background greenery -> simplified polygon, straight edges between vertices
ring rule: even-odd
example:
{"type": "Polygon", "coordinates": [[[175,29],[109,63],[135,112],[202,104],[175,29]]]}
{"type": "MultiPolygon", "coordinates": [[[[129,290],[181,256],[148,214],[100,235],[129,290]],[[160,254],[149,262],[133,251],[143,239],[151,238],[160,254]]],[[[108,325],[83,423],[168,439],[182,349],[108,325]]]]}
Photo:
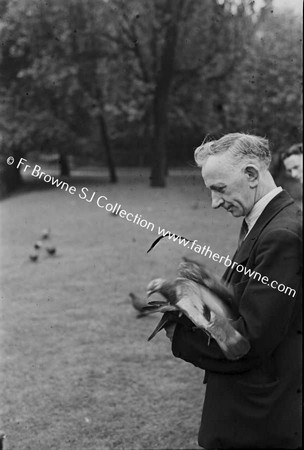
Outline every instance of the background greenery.
{"type": "MultiPolygon", "coordinates": [[[[66,155],[73,155],[79,161],[108,166],[111,181],[116,182],[118,178],[115,166],[150,166],[151,186],[165,186],[168,167],[185,164],[192,157],[193,149],[207,136],[218,137],[227,132],[244,131],[268,136],[275,152],[301,140],[301,19],[290,12],[274,10],[271,0],[264,0],[259,3],[246,0],[68,0],[53,0],[46,2],[39,0],[0,0],[1,72],[1,100],[2,164],[5,169],[5,155],[33,152],[37,155],[58,155],[62,174],[70,174],[66,155]]],[[[21,180],[11,167],[5,184],[14,186],[21,180]]]]}

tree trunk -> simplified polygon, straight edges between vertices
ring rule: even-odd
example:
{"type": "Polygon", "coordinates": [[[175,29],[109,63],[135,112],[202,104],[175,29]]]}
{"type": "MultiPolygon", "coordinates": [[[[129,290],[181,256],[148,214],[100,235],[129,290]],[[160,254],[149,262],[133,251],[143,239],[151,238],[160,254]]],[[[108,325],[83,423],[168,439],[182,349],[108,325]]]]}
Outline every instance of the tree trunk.
{"type": "Polygon", "coordinates": [[[150,131],[151,125],[151,110],[149,109],[145,114],[143,119],[144,127],[145,144],[141,146],[142,151],[139,153],[138,164],[139,167],[145,167],[146,162],[147,158],[151,154],[152,150],[151,129],[150,131]]]}
{"type": "Polygon", "coordinates": [[[167,98],[163,95],[157,95],[155,100],[154,123],[154,128],[153,147],[154,151],[153,156],[151,176],[151,183],[150,183],[152,187],[166,187],[166,181],[167,157],[166,151],[167,115],[167,98]]]}
{"type": "Polygon", "coordinates": [[[69,177],[70,175],[70,169],[67,155],[63,153],[60,153],[59,157],[60,175],[60,176],[69,177]]]}
{"type": "Polygon", "coordinates": [[[156,85],[154,97],[154,108],[153,112],[154,128],[153,148],[154,150],[150,182],[151,187],[166,187],[166,174],[168,170],[167,163],[167,151],[166,146],[167,128],[168,102],[171,84],[174,72],[174,63],[178,29],[178,21],[182,8],[182,2],[175,0],[176,1],[167,0],[167,10],[171,17],[167,27],[166,36],[162,55],[160,71],[156,81],[156,85]]]}
{"type": "Polygon", "coordinates": [[[110,178],[110,182],[115,184],[118,180],[116,173],[115,165],[112,156],[111,148],[106,123],[104,117],[100,114],[98,120],[99,121],[100,133],[104,148],[106,156],[107,163],[109,171],[110,178]]]}

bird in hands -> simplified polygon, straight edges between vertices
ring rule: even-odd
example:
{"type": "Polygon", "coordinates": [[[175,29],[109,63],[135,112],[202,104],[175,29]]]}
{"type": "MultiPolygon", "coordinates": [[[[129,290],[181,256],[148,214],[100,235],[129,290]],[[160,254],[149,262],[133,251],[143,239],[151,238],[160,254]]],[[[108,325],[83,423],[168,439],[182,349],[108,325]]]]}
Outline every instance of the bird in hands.
{"type": "MultiPolygon", "coordinates": [[[[162,329],[170,322],[174,321],[175,318],[180,318],[184,313],[190,319],[189,315],[196,315],[192,310],[192,305],[193,299],[189,300],[189,294],[198,295],[199,286],[195,283],[189,280],[182,278],[178,278],[172,282],[170,282],[159,278],[151,281],[147,287],[147,296],[157,293],[163,296],[165,300],[153,300],[149,301],[148,306],[144,309],[148,309],[152,312],[164,312],[164,315],[148,339],[149,341],[162,329]],[[171,315],[174,311],[175,317],[171,315]]],[[[200,302],[198,304],[201,308],[201,312],[205,319],[201,326],[206,327],[208,323],[207,320],[210,316],[210,310],[204,303],[200,302]]]]}
{"type": "MultiPolygon", "coordinates": [[[[153,280],[148,284],[147,289],[147,296],[149,297],[153,294],[157,293],[161,295],[164,299],[158,301],[159,304],[163,303],[167,304],[169,303],[173,305],[174,305],[177,300],[176,286],[175,282],[171,282],[166,280],[162,278],[158,278],[153,280]]],[[[157,303],[157,301],[150,301],[149,304],[153,304],[157,303]]]]}
{"type": "MultiPolygon", "coordinates": [[[[249,351],[250,347],[248,340],[239,333],[232,325],[231,321],[238,317],[238,313],[232,305],[232,292],[204,266],[190,260],[184,260],[179,267],[178,272],[178,276],[172,283],[162,279],[151,280],[147,288],[147,294],[149,297],[153,293],[160,293],[167,303],[163,301],[161,305],[158,302],[158,307],[167,308],[171,307],[170,311],[171,317],[167,311],[149,338],[150,341],[172,318],[172,311],[174,311],[186,316],[197,328],[201,329],[216,341],[221,348],[227,359],[234,360],[238,359],[243,356],[249,351]]],[[[156,309],[157,303],[154,301],[150,301],[148,306],[152,306],[156,309]]]]}
{"type": "Polygon", "coordinates": [[[149,341],[170,322],[171,322],[173,318],[177,318],[181,316],[182,312],[175,306],[175,302],[177,301],[176,286],[174,282],[167,281],[161,278],[158,278],[153,280],[148,284],[147,289],[147,297],[149,297],[153,294],[160,294],[161,298],[156,300],[152,300],[148,302],[148,306],[143,309],[148,310],[150,314],[158,312],[164,313],[162,317],[155,328],[152,333],[148,338],[148,342],[149,341]]]}
{"type": "Polygon", "coordinates": [[[186,278],[208,288],[218,296],[221,301],[221,306],[226,313],[229,311],[235,311],[236,316],[238,314],[232,301],[233,295],[233,291],[220,280],[220,278],[204,265],[194,260],[184,257],[183,256],[183,261],[179,264],[178,271],[178,275],[181,277],[186,278]]]}
{"type": "Polygon", "coordinates": [[[235,311],[231,310],[215,293],[208,288],[191,280],[179,278],[177,280],[177,294],[179,299],[176,305],[198,328],[203,330],[213,338],[221,348],[227,359],[234,360],[238,359],[248,353],[250,346],[249,341],[234,328],[231,322],[236,318],[235,311]]]}

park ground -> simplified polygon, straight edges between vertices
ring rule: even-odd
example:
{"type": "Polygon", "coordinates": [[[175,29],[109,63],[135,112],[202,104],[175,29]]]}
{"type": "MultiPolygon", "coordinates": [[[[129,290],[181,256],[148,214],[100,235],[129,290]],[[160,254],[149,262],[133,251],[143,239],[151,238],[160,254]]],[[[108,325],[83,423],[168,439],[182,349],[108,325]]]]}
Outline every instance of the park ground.
{"type": "MultiPolygon", "coordinates": [[[[68,182],[76,187],[74,195],[28,177],[26,189],[0,202],[2,251],[1,274],[1,417],[0,428],[7,434],[7,448],[29,450],[104,450],[197,449],[197,435],[204,396],[203,371],[172,356],[169,341],[163,332],[150,342],[146,339],[160,318],[156,316],[138,319],[128,299],[129,291],[144,297],[146,284],[154,277],[172,278],[182,255],[197,256],[193,251],[164,239],[147,255],[147,249],[157,236],[158,226],[210,246],[211,250],[222,255],[233,255],[241,222],[222,211],[212,211],[208,192],[203,187],[198,169],[190,168],[186,170],[172,170],[166,189],[150,189],[148,170],[119,170],[120,182],[116,185],[108,185],[106,174],[100,174],[96,170],[78,174],[68,182]],[[88,187],[88,194],[105,195],[111,204],[120,203],[125,210],[140,215],[155,226],[153,232],[112,214],[98,207],[95,200],[90,203],[79,197],[82,187],[88,187]],[[51,258],[42,247],[37,262],[30,262],[29,256],[43,229],[51,228],[51,244],[56,246],[57,254],[51,258]]],[[[223,265],[201,258],[220,275],[225,271],[223,265]]]]}

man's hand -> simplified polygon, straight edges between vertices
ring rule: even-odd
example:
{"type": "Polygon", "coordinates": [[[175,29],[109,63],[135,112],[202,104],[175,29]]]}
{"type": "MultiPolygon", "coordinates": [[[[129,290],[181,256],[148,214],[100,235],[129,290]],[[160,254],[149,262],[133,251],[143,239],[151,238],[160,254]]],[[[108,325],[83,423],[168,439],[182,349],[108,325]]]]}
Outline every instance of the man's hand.
{"type": "Polygon", "coordinates": [[[164,327],[166,332],[166,335],[170,340],[172,343],[174,332],[176,327],[176,323],[170,322],[169,321],[168,325],[167,325],[164,327]]]}

